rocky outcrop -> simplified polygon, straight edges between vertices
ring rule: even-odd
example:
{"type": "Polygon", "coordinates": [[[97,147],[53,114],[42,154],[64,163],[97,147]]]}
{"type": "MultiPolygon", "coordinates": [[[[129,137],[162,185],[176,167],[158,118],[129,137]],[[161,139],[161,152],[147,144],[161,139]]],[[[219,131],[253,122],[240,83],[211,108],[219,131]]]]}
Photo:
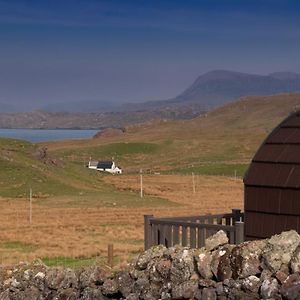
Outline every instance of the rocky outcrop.
{"type": "Polygon", "coordinates": [[[193,249],[177,246],[168,249],[161,245],[152,248],[142,253],[129,265],[127,270],[108,276],[97,266],[76,270],[65,268],[50,268],[40,263],[22,264],[13,268],[0,267],[0,299],[26,300],[59,299],[80,299],[85,300],[108,299],[149,300],[160,299],[164,300],[171,299],[219,300],[232,299],[300,299],[300,237],[296,231],[289,231],[265,240],[248,242],[238,245],[229,245],[224,233],[220,232],[206,241],[206,247],[199,249],[193,249]]]}
{"type": "Polygon", "coordinates": [[[126,130],[125,128],[107,128],[102,130],[101,130],[94,135],[93,137],[94,139],[99,138],[104,138],[120,136],[124,134],[126,130]]]}

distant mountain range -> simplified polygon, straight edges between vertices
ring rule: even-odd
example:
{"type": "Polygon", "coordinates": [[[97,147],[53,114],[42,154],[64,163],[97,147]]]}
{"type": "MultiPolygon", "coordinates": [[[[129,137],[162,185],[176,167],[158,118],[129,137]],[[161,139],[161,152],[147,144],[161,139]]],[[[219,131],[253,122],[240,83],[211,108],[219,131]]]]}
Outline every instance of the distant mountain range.
{"type": "Polygon", "coordinates": [[[126,110],[142,110],[165,106],[174,106],[182,104],[195,103],[201,106],[205,110],[209,110],[214,107],[219,106],[244,96],[259,96],[272,95],[280,93],[291,93],[300,91],[300,74],[289,72],[277,72],[266,75],[258,75],[222,70],[216,70],[204,74],[198,77],[193,84],[176,97],[165,101],[153,101],[137,104],[126,105],[126,110]]]}
{"type": "Polygon", "coordinates": [[[137,104],[135,103],[119,105],[115,103],[93,101],[56,104],[49,105],[33,112],[26,112],[15,113],[10,105],[1,104],[0,115],[0,128],[91,128],[122,127],[138,123],[161,119],[190,119],[210,110],[215,107],[220,106],[244,96],[263,96],[284,93],[292,93],[300,91],[300,74],[288,72],[276,72],[265,76],[220,70],[216,70],[204,74],[198,77],[192,85],[175,98],[161,101],[151,101],[137,104]],[[7,112],[12,110],[12,114],[7,112]]]}
{"type": "MultiPolygon", "coordinates": [[[[38,107],[34,107],[35,110],[41,110],[49,112],[113,112],[136,111],[171,109],[180,110],[182,106],[185,107],[191,104],[198,107],[198,111],[208,110],[244,96],[259,95],[271,95],[281,93],[290,93],[300,91],[300,74],[289,72],[277,72],[266,75],[260,75],[236,72],[224,70],[215,70],[199,76],[191,86],[190,86],[179,95],[170,99],[158,101],[151,101],[140,103],[131,103],[119,104],[118,102],[100,101],[83,101],[54,103],[38,107]]],[[[15,112],[19,110],[10,104],[1,103],[0,106],[0,112],[15,112]]]]}

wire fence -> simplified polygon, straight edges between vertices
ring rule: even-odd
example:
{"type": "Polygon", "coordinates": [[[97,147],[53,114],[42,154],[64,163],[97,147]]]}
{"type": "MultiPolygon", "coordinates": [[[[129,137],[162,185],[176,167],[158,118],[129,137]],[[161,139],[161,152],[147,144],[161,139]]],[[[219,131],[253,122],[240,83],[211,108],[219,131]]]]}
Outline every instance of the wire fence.
{"type": "MultiPolygon", "coordinates": [[[[144,238],[143,233],[143,214],[147,208],[121,207],[123,208],[99,206],[95,207],[83,204],[78,205],[71,197],[38,198],[34,195],[31,203],[28,190],[28,198],[10,199],[0,198],[0,265],[7,265],[17,264],[21,261],[28,262],[39,260],[50,266],[63,266],[75,268],[88,265],[99,264],[107,267],[123,265],[129,261],[143,249],[144,238]],[[114,244],[113,258],[109,257],[108,244],[114,244]]],[[[201,192],[203,186],[199,176],[195,172],[188,175],[180,175],[180,180],[172,183],[172,190],[182,189],[177,197],[183,195],[188,198],[188,202],[201,200],[201,205],[207,209],[212,206],[211,199],[203,199],[201,192]]],[[[138,196],[141,192],[140,185],[143,183],[143,195],[154,193],[159,197],[167,193],[169,188],[164,187],[159,174],[144,174],[143,181],[139,180],[141,175],[140,170],[135,174],[137,187],[135,191],[138,196]],[[150,179],[160,178],[154,181],[150,179]]],[[[217,207],[223,210],[218,200],[217,207]]],[[[211,186],[205,186],[207,191],[211,186]]],[[[85,202],[84,197],[81,203],[85,202]]],[[[231,208],[236,207],[235,203],[231,208]]]]}

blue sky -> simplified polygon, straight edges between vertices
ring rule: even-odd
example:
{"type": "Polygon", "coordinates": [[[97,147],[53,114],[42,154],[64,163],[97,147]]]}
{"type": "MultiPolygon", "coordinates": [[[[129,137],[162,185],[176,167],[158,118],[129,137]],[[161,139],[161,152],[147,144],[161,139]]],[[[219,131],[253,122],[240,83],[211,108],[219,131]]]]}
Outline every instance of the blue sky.
{"type": "Polygon", "coordinates": [[[93,100],[127,102],[165,99],[175,96],[195,80],[197,76],[213,69],[226,69],[254,73],[265,74],[275,71],[289,71],[300,72],[300,1],[280,0],[216,0],[148,1],[112,0],[108,1],[94,0],[37,0],[12,0],[6,1],[0,0],[0,102],[31,106],[43,105],[47,103],[93,100]]]}

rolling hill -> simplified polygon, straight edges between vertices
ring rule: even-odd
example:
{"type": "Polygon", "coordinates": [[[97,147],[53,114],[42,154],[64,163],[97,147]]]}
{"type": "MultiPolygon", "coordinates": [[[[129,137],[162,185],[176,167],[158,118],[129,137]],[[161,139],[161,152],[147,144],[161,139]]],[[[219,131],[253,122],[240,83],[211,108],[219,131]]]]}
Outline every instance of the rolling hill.
{"type": "Polygon", "coordinates": [[[123,135],[102,137],[89,140],[50,142],[34,145],[27,142],[0,139],[0,178],[1,196],[24,196],[31,185],[34,189],[36,194],[45,197],[52,195],[72,195],[79,198],[81,194],[93,196],[100,192],[104,196],[119,193],[102,182],[102,177],[84,167],[89,157],[96,159],[114,159],[124,170],[125,174],[138,172],[141,167],[145,172],[192,173],[218,175],[243,175],[251,158],[260,144],[270,131],[284,118],[300,104],[300,94],[284,94],[275,96],[255,97],[247,97],[214,110],[206,114],[190,120],[162,121],[156,121],[138,125],[129,126],[123,135]],[[43,155],[43,147],[47,147],[47,157],[43,155]]]}
{"type": "Polygon", "coordinates": [[[75,157],[80,160],[91,156],[96,159],[108,159],[112,157],[128,171],[133,171],[141,168],[155,170],[176,170],[210,164],[247,164],[262,141],[278,122],[284,118],[300,104],[300,94],[282,94],[282,95],[259,97],[246,97],[239,101],[230,103],[203,115],[190,120],[162,121],[150,122],[146,124],[134,125],[127,127],[125,134],[120,136],[95,139],[91,140],[88,144],[84,141],[47,143],[46,145],[53,154],[68,157],[75,157]]]}

